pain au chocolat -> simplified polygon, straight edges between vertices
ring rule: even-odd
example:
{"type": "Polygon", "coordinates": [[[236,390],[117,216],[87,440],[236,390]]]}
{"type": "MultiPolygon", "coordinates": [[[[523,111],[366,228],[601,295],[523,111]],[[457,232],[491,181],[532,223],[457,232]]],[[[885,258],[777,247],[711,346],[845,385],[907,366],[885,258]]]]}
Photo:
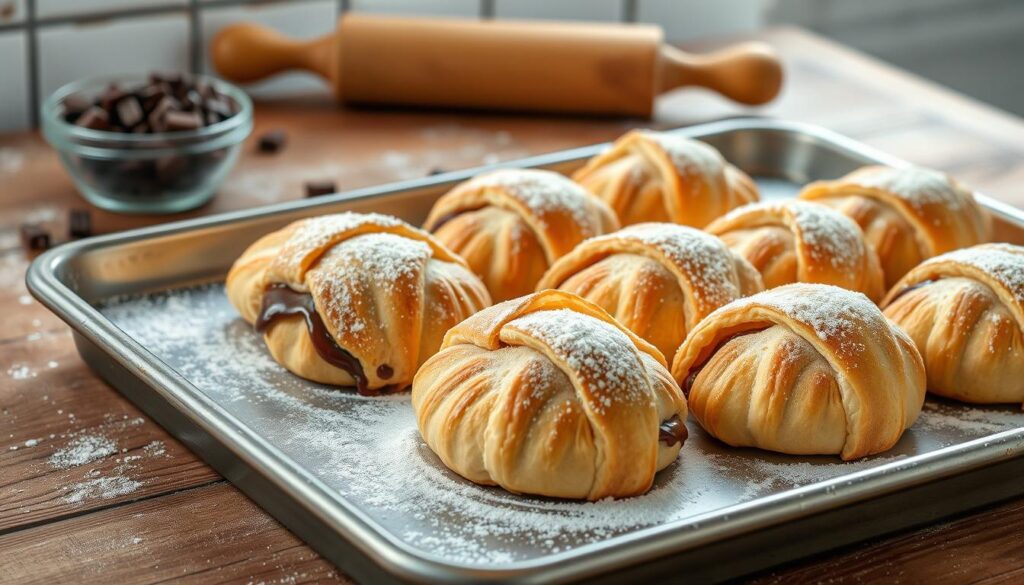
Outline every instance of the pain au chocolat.
{"type": "Polygon", "coordinates": [[[908,333],[919,349],[925,361],[929,391],[942,396],[973,403],[1024,403],[1024,261],[1024,247],[1007,244],[986,244],[951,252],[929,259],[910,271],[890,291],[882,304],[885,314],[908,333]]]}
{"type": "Polygon", "coordinates": [[[448,332],[440,351],[423,365],[413,381],[412,402],[423,439],[447,467],[475,483],[500,486],[512,492],[567,498],[593,500],[642,494],[650,488],[656,472],[675,460],[686,437],[686,402],[658,350],[626,329],[600,308],[568,292],[549,290],[498,304],[467,319],[448,332]]]}
{"type": "Polygon", "coordinates": [[[256,241],[237,260],[228,274],[226,286],[227,297],[245,320],[256,325],[273,357],[290,371],[302,377],[322,383],[356,387],[361,394],[375,394],[407,388],[418,366],[437,351],[448,328],[491,303],[482,282],[470,272],[465,262],[426,233],[392,217],[375,214],[342,213],[297,221],[256,241]]]}
{"type": "Polygon", "coordinates": [[[555,288],[575,293],[605,309],[627,328],[654,345],[666,356],[672,356],[690,330],[710,312],[731,301],[763,289],[761,277],[747,261],[727,248],[718,238],[690,227],[664,223],[635,224],[619,231],[589,239],[554,264],[540,281],[538,289],[555,288]]]}
{"type": "Polygon", "coordinates": [[[672,373],[683,388],[695,419],[712,435],[730,445],[755,447],[790,454],[837,454],[848,461],[890,449],[919,416],[925,394],[925,371],[922,359],[910,338],[887,319],[865,295],[828,285],[797,283],[776,288],[730,303],[708,316],[690,333],[673,360],[672,373]]]}
{"type": "Polygon", "coordinates": [[[930,257],[952,250],[972,246],[989,240],[991,231],[990,218],[975,200],[973,192],[949,176],[932,170],[914,167],[906,168],[893,168],[881,166],[867,166],[836,180],[811,183],[800,192],[800,198],[828,205],[847,215],[861,227],[869,244],[877,251],[885,276],[885,287],[889,288],[913,267],[930,257]]]}
{"type": "Polygon", "coordinates": [[[613,213],[604,203],[564,176],[551,171],[527,169],[503,169],[478,176],[455,187],[436,202],[425,223],[425,228],[444,244],[467,261],[472,270],[481,277],[496,302],[532,293],[538,280],[552,263],[585,239],[617,229],[618,223],[613,213]]]}
{"type": "Polygon", "coordinates": [[[701,228],[733,208],[758,200],[759,196],[755,183],[744,173],[726,161],[717,150],[705,143],[674,134],[637,129],[623,136],[608,150],[594,157],[573,175],[573,179],[608,203],[624,225],[648,222],[670,222],[701,228]]]}
{"type": "Polygon", "coordinates": [[[885,294],[884,277],[876,252],[867,242],[860,227],[846,216],[823,205],[799,200],[790,200],[783,202],[760,202],[741,207],[712,222],[706,229],[719,237],[733,250],[750,262],[761,273],[766,289],[797,282],[829,284],[863,293],[876,303],[885,294]]]}

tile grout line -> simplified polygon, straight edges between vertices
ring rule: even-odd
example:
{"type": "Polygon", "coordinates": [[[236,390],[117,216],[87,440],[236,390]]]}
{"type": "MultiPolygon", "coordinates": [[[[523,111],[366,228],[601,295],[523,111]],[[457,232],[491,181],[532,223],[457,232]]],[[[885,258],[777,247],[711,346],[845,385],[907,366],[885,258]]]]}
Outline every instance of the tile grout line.
{"type": "Polygon", "coordinates": [[[626,23],[637,23],[638,5],[638,0],[622,0],[622,5],[621,22],[626,23]]]}
{"type": "Polygon", "coordinates": [[[202,34],[202,30],[199,4],[198,0],[189,0],[189,33],[190,69],[192,74],[197,74],[204,73],[203,68],[203,61],[201,57],[201,53],[203,49],[202,34]]]}

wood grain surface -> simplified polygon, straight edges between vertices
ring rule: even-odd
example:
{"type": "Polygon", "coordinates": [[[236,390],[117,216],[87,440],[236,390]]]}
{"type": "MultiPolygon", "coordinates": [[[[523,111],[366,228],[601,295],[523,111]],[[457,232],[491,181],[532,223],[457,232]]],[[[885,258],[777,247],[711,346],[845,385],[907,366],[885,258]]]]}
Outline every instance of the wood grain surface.
{"type": "MultiPolygon", "coordinates": [[[[67,327],[29,297],[22,281],[29,259],[20,247],[17,228],[24,221],[42,222],[58,240],[66,239],[67,210],[85,207],[51,149],[34,133],[0,136],[0,408],[0,583],[102,582],[107,583],[201,582],[292,583],[344,581],[341,575],[98,378],[79,360],[67,327]]],[[[413,111],[338,109],[326,95],[257,104],[256,128],[239,163],[215,200],[200,210],[172,217],[136,217],[93,211],[96,232],[105,233],[171,220],[301,198],[305,180],[329,179],[346,189],[425,175],[436,169],[451,170],[609,140],[634,126],[674,127],[743,114],[767,115],[822,125],[911,161],[947,171],[989,195],[1021,207],[1024,200],[1024,121],[798,30],[780,29],[753,35],[774,45],[784,58],[788,80],[779,100],[761,109],[743,109],[702,91],[681,91],[660,99],[654,121],[413,111]],[[286,149],[274,156],[255,153],[255,137],[275,127],[288,133],[286,149]]],[[[827,582],[911,582],[915,583],[1018,582],[1023,579],[1024,544],[1015,528],[1024,520],[1024,501],[1016,500],[922,530],[911,531],[794,563],[748,579],[758,583],[827,582]]],[[[688,49],[710,49],[735,39],[688,45],[688,49]]]]}

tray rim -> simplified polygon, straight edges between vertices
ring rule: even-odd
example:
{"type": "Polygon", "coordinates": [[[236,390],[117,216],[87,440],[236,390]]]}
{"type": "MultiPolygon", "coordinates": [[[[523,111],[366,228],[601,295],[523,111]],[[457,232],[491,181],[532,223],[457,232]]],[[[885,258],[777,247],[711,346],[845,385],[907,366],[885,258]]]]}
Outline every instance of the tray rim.
{"type": "MultiPolygon", "coordinates": [[[[309,211],[334,204],[461,180],[488,169],[508,167],[551,166],[594,155],[609,142],[433,176],[354,190],[319,199],[294,201],[180,221],[66,243],[39,255],[26,273],[26,286],[36,299],[159,395],[220,444],[348,541],[382,570],[400,579],[425,580],[487,581],[510,579],[529,582],[583,578],[795,520],[1018,457],[1024,452],[1024,427],[1010,430],[742,503],[527,561],[515,561],[494,570],[450,562],[407,545],[317,479],[295,465],[274,446],[250,430],[166,364],[117,327],[58,277],[61,268],[78,255],[102,248],[286,213],[309,211]]],[[[808,136],[868,162],[907,167],[905,161],[826,129],[802,123],[762,118],[734,118],[670,131],[697,138],[728,132],[747,130],[774,131],[808,136]]],[[[1014,223],[1024,224],[1024,212],[980,194],[978,199],[989,211],[1014,223]]]]}

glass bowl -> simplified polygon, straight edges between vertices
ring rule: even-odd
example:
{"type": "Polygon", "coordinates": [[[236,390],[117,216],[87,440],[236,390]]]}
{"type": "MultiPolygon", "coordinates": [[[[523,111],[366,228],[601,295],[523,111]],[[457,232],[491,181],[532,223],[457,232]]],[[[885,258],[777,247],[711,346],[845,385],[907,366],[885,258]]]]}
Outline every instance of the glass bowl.
{"type": "Polygon", "coordinates": [[[148,75],[136,75],[87,79],[65,85],[48,98],[41,107],[42,131],[47,141],[58,151],[62,164],[71,176],[79,192],[92,204],[109,211],[135,213],[174,213],[198,207],[211,199],[238,158],[241,143],[252,131],[252,102],[240,88],[209,76],[191,75],[192,79],[206,81],[237,104],[238,112],[229,118],[208,126],[193,130],[140,134],[95,130],[68,123],[63,116],[63,100],[74,93],[92,101],[114,83],[126,89],[147,84],[148,75]]]}

